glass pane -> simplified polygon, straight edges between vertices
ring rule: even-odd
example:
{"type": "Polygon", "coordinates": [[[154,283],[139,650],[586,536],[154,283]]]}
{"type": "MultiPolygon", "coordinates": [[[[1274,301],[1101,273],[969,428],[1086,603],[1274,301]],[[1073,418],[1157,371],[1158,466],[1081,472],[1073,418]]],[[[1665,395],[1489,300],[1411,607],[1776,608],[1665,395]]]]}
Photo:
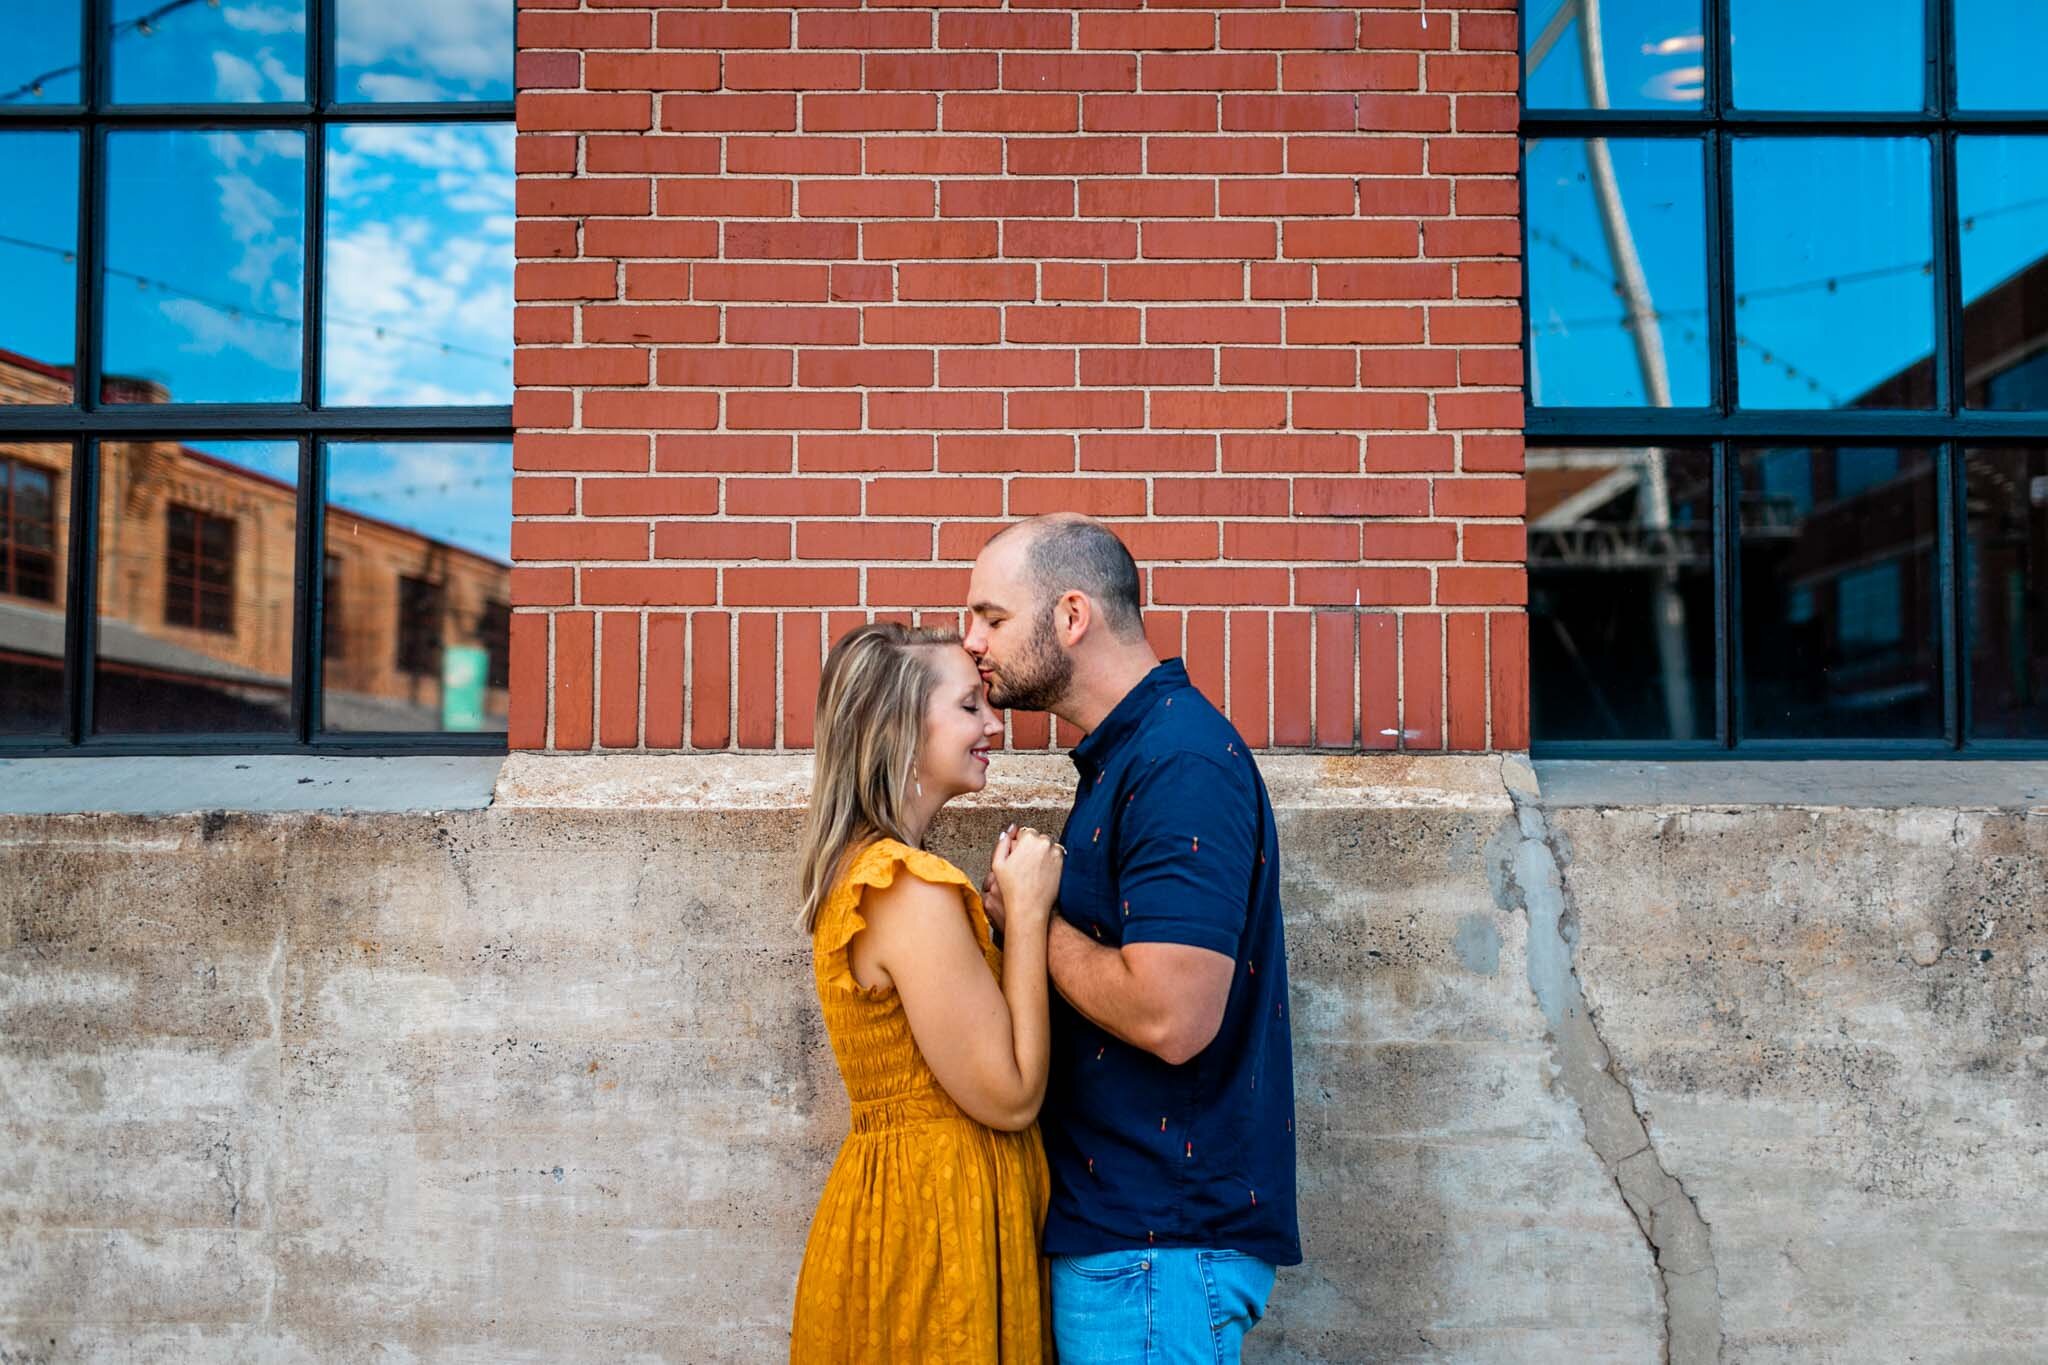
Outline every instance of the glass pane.
{"type": "Polygon", "coordinates": [[[334,128],[329,139],[322,396],[329,405],[502,405],[511,403],[514,135],[511,125],[382,124],[334,128]]]}
{"type": "Polygon", "coordinates": [[[1541,406],[1706,406],[1710,399],[1706,319],[1702,144],[1692,139],[1547,139],[1527,144],[1532,403],[1541,406]]]}
{"type": "Polygon", "coordinates": [[[1711,456],[1705,449],[1531,449],[1527,455],[1532,707],[1534,734],[1541,741],[1714,739],[1716,667],[1711,456]]]}
{"type": "Polygon", "coordinates": [[[285,732],[290,728],[298,447],[289,441],[175,441],[102,442],[99,583],[94,719],[98,733],[285,732]]]}
{"type": "Polygon", "coordinates": [[[507,0],[414,0],[400,5],[387,0],[337,0],[335,50],[337,100],[342,102],[511,100],[514,6],[507,0]]]}
{"type": "Polygon", "coordinates": [[[166,3],[162,0],[113,0],[110,54],[114,100],[123,103],[211,103],[302,102],[305,98],[305,0],[254,0],[166,3]]]}
{"type": "Polygon", "coordinates": [[[1937,738],[1942,734],[1936,496],[1932,457],[1926,449],[1791,447],[1745,450],[1739,460],[1741,598],[1745,737],[1795,739],[1937,738]]]}
{"type": "Polygon", "coordinates": [[[1924,107],[1925,0],[1731,0],[1731,49],[1736,106],[1752,110],[1905,111],[1924,107]]]}
{"type": "Polygon", "coordinates": [[[1971,407],[2005,410],[2048,410],[2048,194],[2048,137],[1960,137],[1957,142],[1958,189],[1963,299],[1963,335],[1966,403],[1971,407]]]}
{"type": "Polygon", "coordinates": [[[330,642],[323,664],[323,725],[328,731],[504,731],[508,693],[493,665],[502,627],[498,616],[510,598],[511,457],[509,443],[335,442],[325,446],[327,497],[325,532],[327,598],[322,632],[330,642]]]}
{"type": "Polygon", "coordinates": [[[1527,104],[1533,108],[1698,109],[1702,103],[1704,75],[1700,0],[1603,0],[1593,25],[1582,23],[1579,0],[1527,0],[1523,50],[1527,71],[1527,104]]]}
{"type": "Polygon", "coordinates": [[[0,109],[81,103],[83,97],[80,76],[80,41],[82,30],[80,0],[41,0],[34,4],[13,5],[8,8],[6,42],[0,45],[0,109]]]}
{"type": "Polygon", "coordinates": [[[64,705],[62,681],[72,449],[68,444],[0,443],[0,734],[58,734],[64,726],[64,705]]]}
{"type": "Polygon", "coordinates": [[[0,132],[0,164],[12,184],[36,187],[36,192],[0,195],[0,292],[0,404],[64,404],[72,402],[77,307],[76,266],[79,140],[70,132],[0,132]]]}
{"type": "Polygon", "coordinates": [[[1928,407],[1934,395],[1927,360],[1932,350],[1934,291],[1932,272],[1929,145],[1925,139],[1745,138],[1734,143],[1734,276],[1739,398],[1746,408],[1928,407]]]}
{"type": "Polygon", "coordinates": [[[2038,110],[2048,106],[2048,90],[2044,90],[2040,75],[2040,54],[2048,48],[2048,7],[2035,0],[1953,0],[1957,57],[1958,107],[1967,110],[2038,110]]]}
{"type": "Polygon", "coordinates": [[[1970,734],[1980,738],[2048,740],[2048,448],[2021,450],[1973,450],[1964,452],[1968,515],[1967,590],[1971,692],[1970,734]]]}
{"type": "Polygon", "coordinates": [[[269,130],[250,132],[113,132],[107,138],[107,201],[103,360],[110,402],[283,402],[300,398],[304,193],[303,134],[269,130]]]}

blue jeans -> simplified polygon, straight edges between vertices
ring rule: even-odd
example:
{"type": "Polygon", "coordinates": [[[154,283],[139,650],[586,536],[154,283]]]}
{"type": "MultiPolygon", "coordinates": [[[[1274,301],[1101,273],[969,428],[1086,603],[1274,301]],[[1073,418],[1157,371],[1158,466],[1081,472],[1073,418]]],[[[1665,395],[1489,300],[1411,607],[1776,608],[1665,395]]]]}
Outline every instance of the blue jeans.
{"type": "Polygon", "coordinates": [[[1261,1318],[1277,1272],[1274,1265],[1237,1251],[1184,1248],[1147,1248],[1051,1259],[1051,1279],[1054,1334],[1061,1365],[1237,1365],[1243,1338],[1261,1318]]]}

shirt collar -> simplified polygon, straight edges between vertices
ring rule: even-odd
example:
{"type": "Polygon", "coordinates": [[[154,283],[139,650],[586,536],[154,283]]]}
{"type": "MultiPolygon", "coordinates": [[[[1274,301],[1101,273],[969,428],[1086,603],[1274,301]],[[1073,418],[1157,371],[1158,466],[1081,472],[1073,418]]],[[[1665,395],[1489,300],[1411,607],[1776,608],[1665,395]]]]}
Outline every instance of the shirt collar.
{"type": "Polygon", "coordinates": [[[1160,663],[1123,697],[1103,720],[1073,748],[1071,756],[1077,768],[1085,774],[1099,771],[1157,703],[1170,691],[1189,684],[1184,662],[1176,657],[1160,663]]]}

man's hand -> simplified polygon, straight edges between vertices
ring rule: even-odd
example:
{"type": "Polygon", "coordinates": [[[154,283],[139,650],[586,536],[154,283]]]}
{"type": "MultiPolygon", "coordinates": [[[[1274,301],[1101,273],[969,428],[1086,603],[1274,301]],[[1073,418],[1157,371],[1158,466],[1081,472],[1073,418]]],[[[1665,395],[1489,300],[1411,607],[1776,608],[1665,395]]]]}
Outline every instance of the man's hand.
{"type": "MultiPolygon", "coordinates": [[[[992,928],[997,935],[1003,934],[1006,926],[1006,913],[999,884],[992,867],[981,888],[983,907],[992,928]]],[[[1000,861],[1015,833],[1016,827],[1013,823],[998,838],[996,857],[993,861],[1000,861]]]]}

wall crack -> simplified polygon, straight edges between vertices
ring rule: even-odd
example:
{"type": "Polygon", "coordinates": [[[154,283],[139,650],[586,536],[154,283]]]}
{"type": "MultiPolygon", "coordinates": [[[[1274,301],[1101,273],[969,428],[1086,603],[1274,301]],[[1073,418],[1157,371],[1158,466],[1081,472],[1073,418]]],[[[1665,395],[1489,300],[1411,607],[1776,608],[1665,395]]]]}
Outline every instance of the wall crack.
{"type": "Polygon", "coordinates": [[[1614,1183],[1653,1256],[1664,1320],[1663,1360],[1673,1365],[1703,1365],[1720,1360],[1723,1346],[1720,1293],[1710,1229],[1684,1185],[1665,1168],[1631,1090],[1601,1036],[1583,994],[1573,958],[1579,935],[1578,919],[1563,879],[1563,864],[1540,804],[1536,775],[1525,759],[1509,756],[1503,764],[1503,779],[1514,808],[1515,824],[1494,846],[1488,868],[1498,904],[1527,918],[1527,978],[1547,1022],[1559,1082],[1580,1110],[1587,1141],[1614,1183]]]}

